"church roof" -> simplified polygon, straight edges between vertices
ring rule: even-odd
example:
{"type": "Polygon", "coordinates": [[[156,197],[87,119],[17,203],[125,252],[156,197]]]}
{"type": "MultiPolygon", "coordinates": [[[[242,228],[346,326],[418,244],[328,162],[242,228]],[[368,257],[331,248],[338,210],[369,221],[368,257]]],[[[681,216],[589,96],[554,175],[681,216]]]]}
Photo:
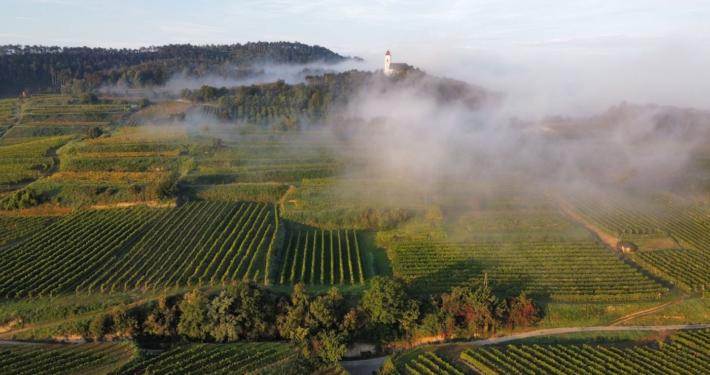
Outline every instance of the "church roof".
{"type": "Polygon", "coordinates": [[[411,68],[411,66],[405,63],[391,63],[389,67],[394,70],[405,70],[411,68]]]}

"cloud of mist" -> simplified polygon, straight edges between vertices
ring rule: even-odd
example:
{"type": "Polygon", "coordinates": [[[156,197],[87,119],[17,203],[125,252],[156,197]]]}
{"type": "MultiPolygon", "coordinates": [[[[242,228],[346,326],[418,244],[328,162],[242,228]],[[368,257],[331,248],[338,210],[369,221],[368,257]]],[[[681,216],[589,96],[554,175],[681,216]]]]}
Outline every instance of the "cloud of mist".
{"type": "MultiPolygon", "coordinates": [[[[508,96],[500,103],[473,108],[457,102],[442,102],[431,97],[419,82],[393,84],[381,75],[375,75],[373,82],[365,87],[343,112],[342,116],[363,119],[367,125],[355,127],[350,136],[354,163],[348,173],[353,176],[390,181],[389,189],[402,192],[413,190],[426,197],[443,197],[463,194],[479,189],[487,189],[492,192],[509,189],[541,193],[598,192],[604,194],[623,189],[632,188],[650,192],[682,186],[694,156],[710,140],[710,114],[700,111],[653,105],[620,104],[601,112],[590,115],[584,113],[561,117],[525,117],[526,110],[516,111],[508,96]]],[[[339,189],[348,190],[346,181],[339,189]]]]}
{"type": "Polygon", "coordinates": [[[255,64],[248,67],[222,66],[216,67],[200,75],[188,74],[184,72],[173,74],[164,85],[141,88],[130,88],[119,85],[108,86],[102,87],[99,91],[105,94],[117,93],[122,95],[127,94],[155,100],[178,97],[183,89],[196,90],[205,85],[219,88],[223,87],[230,88],[276,82],[280,80],[290,84],[296,84],[305,82],[306,77],[310,75],[321,75],[327,73],[336,73],[354,69],[363,69],[364,62],[353,59],[337,63],[314,62],[306,64],[275,64],[271,63],[255,64]]]}
{"type": "Polygon", "coordinates": [[[710,97],[710,75],[706,74],[710,53],[710,39],[700,35],[692,39],[669,36],[653,38],[610,35],[604,37],[541,41],[537,43],[517,44],[478,44],[470,48],[449,47],[446,43],[419,40],[415,43],[403,43],[401,48],[393,48],[394,60],[407,62],[436,75],[452,77],[505,93],[507,97],[504,110],[513,115],[526,118],[538,118],[550,115],[589,115],[601,112],[623,101],[639,104],[654,104],[696,108],[710,110],[710,105],[705,98],[710,97]]]}

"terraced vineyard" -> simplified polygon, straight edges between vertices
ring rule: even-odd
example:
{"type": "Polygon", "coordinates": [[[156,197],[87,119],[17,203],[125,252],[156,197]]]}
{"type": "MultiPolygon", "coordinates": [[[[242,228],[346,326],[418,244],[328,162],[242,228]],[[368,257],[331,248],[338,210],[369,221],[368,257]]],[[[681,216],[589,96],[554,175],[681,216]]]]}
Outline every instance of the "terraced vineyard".
{"type": "Polygon", "coordinates": [[[18,100],[12,99],[5,99],[0,101],[0,137],[2,137],[9,128],[14,124],[15,118],[19,110],[19,104],[18,100]]]}
{"type": "Polygon", "coordinates": [[[116,375],[161,374],[293,374],[301,374],[304,370],[295,362],[296,354],[288,345],[277,343],[237,343],[235,344],[199,344],[185,345],[149,358],[132,363],[115,373],[116,375]]]}
{"type": "Polygon", "coordinates": [[[74,134],[86,134],[91,127],[105,128],[127,115],[130,111],[130,106],[123,104],[80,104],[70,97],[57,95],[35,96],[26,100],[21,112],[21,121],[7,132],[4,137],[13,139],[52,136],[74,134]]]}
{"type": "Polygon", "coordinates": [[[363,263],[363,254],[357,232],[353,230],[296,230],[288,230],[286,245],[284,249],[278,279],[279,284],[291,284],[299,282],[324,285],[363,284],[366,278],[363,263]]]}
{"type": "Polygon", "coordinates": [[[394,250],[393,268],[396,274],[410,281],[415,289],[424,292],[442,292],[454,286],[483,279],[485,272],[492,286],[513,293],[523,290],[533,294],[548,295],[559,301],[655,299],[665,292],[664,288],[621,261],[600,245],[590,240],[505,240],[492,239],[469,243],[425,242],[421,241],[399,243],[394,250]]]}
{"type": "Polygon", "coordinates": [[[660,347],[655,346],[639,345],[628,347],[622,347],[599,345],[562,345],[552,344],[530,345],[508,345],[500,347],[485,347],[467,350],[461,354],[460,359],[483,374],[588,374],[706,374],[710,372],[710,330],[678,332],[670,337],[671,342],[664,344],[660,347]]]}
{"type": "Polygon", "coordinates": [[[49,137],[12,145],[0,146],[0,190],[11,189],[17,184],[29,182],[42,176],[48,172],[54,165],[54,160],[50,155],[51,150],[55,149],[69,141],[72,137],[49,137]]]}
{"type": "Polygon", "coordinates": [[[0,245],[4,245],[15,240],[32,234],[38,232],[48,225],[54,220],[52,217],[34,216],[10,216],[6,217],[0,216],[0,245]]]}
{"type": "Polygon", "coordinates": [[[165,200],[159,184],[169,182],[179,170],[181,163],[182,142],[186,139],[185,130],[180,127],[141,126],[141,127],[122,128],[111,135],[72,143],[61,149],[60,156],[59,171],[46,178],[33,182],[30,188],[50,201],[66,207],[89,206],[101,206],[128,202],[165,200]]]}
{"type": "Polygon", "coordinates": [[[26,241],[10,248],[0,254],[0,296],[27,296],[50,295],[78,291],[120,291],[138,288],[157,288],[201,284],[216,284],[234,280],[246,280],[265,281],[278,223],[273,205],[255,204],[190,203],[175,209],[156,209],[142,208],[99,210],[87,210],[61,220],[32,236],[26,241]]]}
{"type": "Polygon", "coordinates": [[[627,238],[629,233],[634,235],[629,239],[641,246],[641,251],[630,256],[638,264],[664,279],[687,291],[707,290],[710,286],[710,275],[707,271],[710,261],[710,209],[707,205],[689,204],[668,198],[660,197],[650,203],[636,204],[632,201],[612,200],[604,202],[588,199],[578,199],[575,203],[575,208],[584,219],[604,230],[623,239],[627,238]],[[672,248],[653,250],[644,249],[644,242],[653,242],[656,233],[665,233],[679,244],[672,248]]]}
{"type": "Polygon", "coordinates": [[[10,375],[30,374],[34,375],[45,374],[49,375],[72,374],[96,374],[107,373],[118,368],[131,360],[137,353],[136,347],[131,343],[91,343],[93,344],[50,345],[4,346],[0,348],[0,369],[3,374],[10,375]]]}

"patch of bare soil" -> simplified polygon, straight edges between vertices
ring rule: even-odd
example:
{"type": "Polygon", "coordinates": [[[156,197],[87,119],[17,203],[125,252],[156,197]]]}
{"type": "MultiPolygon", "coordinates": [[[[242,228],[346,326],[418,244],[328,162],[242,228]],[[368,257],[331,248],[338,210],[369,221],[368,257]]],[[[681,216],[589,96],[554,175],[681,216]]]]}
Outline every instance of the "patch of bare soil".
{"type": "Polygon", "coordinates": [[[176,207],[176,201],[163,201],[154,200],[150,201],[143,201],[121,202],[109,204],[99,204],[90,206],[89,208],[94,209],[102,209],[121,208],[125,208],[139,206],[144,206],[154,208],[172,208],[176,207]]]}
{"type": "Polygon", "coordinates": [[[82,344],[87,342],[85,338],[80,335],[67,335],[63,336],[52,336],[52,340],[58,342],[67,343],[78,344],[82,344]]]}

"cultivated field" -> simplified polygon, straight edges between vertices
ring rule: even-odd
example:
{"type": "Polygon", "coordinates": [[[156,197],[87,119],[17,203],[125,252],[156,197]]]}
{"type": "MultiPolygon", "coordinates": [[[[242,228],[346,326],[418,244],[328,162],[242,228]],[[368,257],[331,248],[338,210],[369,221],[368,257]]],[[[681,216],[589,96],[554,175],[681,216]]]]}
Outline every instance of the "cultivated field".
{"type": "Polygon", "coordinates": [[[710,245],[710,205],[682,200],[673,197],[657,195],[643,200],[633,199],[611,199],[604,201],[589,199],[579,199],[575,201],[575,209],[585,220],[618,240],[631,241],[639,247],[639,251],[628,255],[631,259],[651,272],[665,279],[687,292],[707,290],[710,285],[710,245]]]}
{"type": "MultiPolygon", "coordinates": [[[[352,230],[303,230],[288,230],[286,246],[283,252],[278,280],[280,284],[291,284],[299,282],[323,285],[364,284],[367,274],[364,269],[364,258],[357,232],[352,230]]],[[[369,276],[375,271],[370,270],[369,276]]]]}
{"type": "Polygon", "coordinates": [[[0,278],[0,296],[44,296],[77,291],[98,292],[166,288],[190,285],[211,285],[238,280],[266,281],[278,221],[275,206],[252,203],[235,204],[215,203],[193,203],[174,209],[131,208],[125,209],[86,210],[58,221],[0,254],[3,272],[0,278]]]}
{"type": "Polygon", "coordinates": [[[30,374],[45,374],[49,375],[62,374],[105,374],[117,369],[131,360],[137,353],[137,348],[131,343],[91,343],[93,344],[67,345],[56,344],[48,345],[6,346],[0,347],[0,368],[3,374],[11,375],[30,374]]]}
{"type": "Polygon", "coordinates": [[[528,373],[573,374],[585,373],[596,374],[627,374],[631,373],[650,374],[700,374],[710,372],[710,330],[684,331],[670,336],[670,343],[621,347],[610,345],[557,345],[553,344],[511,345],[470,349],[461,354],[461,361],[476,369],[476,371],[485,374],[524,374],[528,373]]]}
{"type": "Polygon", "coordinates": [[[294,351],[287,345],[279,343],[239,343],[235,344],[198,344],[184,345],[160,354],[136,361],[116,372],[115,375],[152,374],[275,374],[299,374],[301,369],[294,361],[296,356],[294,351]]]}

